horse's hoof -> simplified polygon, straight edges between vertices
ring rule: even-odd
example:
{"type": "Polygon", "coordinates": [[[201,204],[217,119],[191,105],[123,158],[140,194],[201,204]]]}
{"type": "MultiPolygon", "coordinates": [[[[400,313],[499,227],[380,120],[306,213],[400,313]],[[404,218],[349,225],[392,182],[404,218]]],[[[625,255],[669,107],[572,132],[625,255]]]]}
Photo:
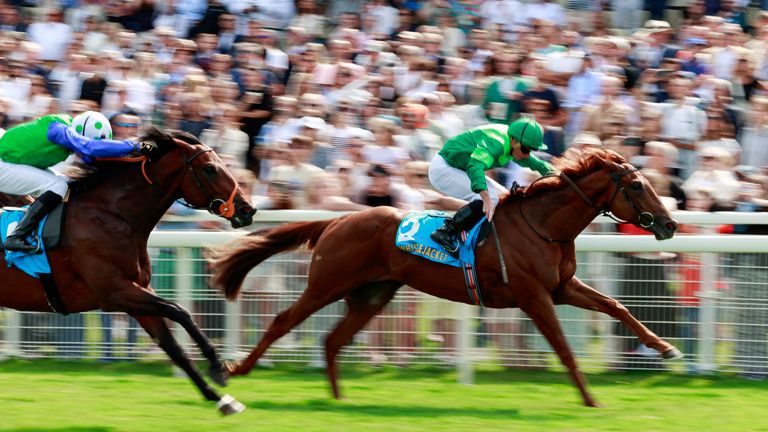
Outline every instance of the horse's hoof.
{"type": "Polygon", "coordinates": [[[209,368],[209,376],[214,383],[221,387],[227,387],[228,381],[230,374],[228,367],[222,365],[218,367],[213,366],[209,368]]]}
{"type": "Polygon", "coordinates": [[[217,408],[223,416],[238,414],[245,410],[245,406],[241,403],[226,393],[225,395],[221,397],[221,398],[217,404],[217,408]]]}
{"type": "Polygon", "coordinates": [[[676,359],[680,359],[684,357],[684,354],[676,348],[672,348],[666,351],[661,354],[663,359],[666,360],[676,359]]]}
{"type": "Polygon", "coordinates": [[[224,361],[224,366],[227,372],[228,376],[235,376],[242,375],[242,373],[239,369],[239,363],[234,361],[224,361]]]}

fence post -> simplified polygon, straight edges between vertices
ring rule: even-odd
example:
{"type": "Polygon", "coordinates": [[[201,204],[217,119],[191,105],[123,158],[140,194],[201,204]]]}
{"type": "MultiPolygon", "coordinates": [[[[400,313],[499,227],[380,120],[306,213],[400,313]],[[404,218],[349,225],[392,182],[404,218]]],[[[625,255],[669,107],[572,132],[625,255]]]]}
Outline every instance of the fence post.
{"type": "Polygon", "coordinates": [[[474,373],[472,361],[470,356],[470,352],[472,347],[472,341],[475,337],[474,333],[471,328],[472,317],[471,316],[473,307],[467,304],[459,304],[459,325],[457,339],[457,344],[458,354],[457,365],[458,383],[470,385],[474,383],[474,373]]]}
{"type": "MultiPolygon", "coordinates": [[[[192,313],[193,288],[194,280],[194,266],[192,249],[185,247],[177,248],[176,263],[176,274],[174,280],[174,290],[176,298],[176,302],[192,313]]],[[[174,328],[175,337],[182,348],[189,353],[190,343],[190,337],[182,327],[175,323],[174,328]]],[[[175,365],[174,368],[174,376],[186,377],[186,373],[175,365]]],[[[191,354],[190,357],[195,358],[191,354]]]]}
{"type": "Polygon", "coordinates": [[[6,352],[4,354],[8,357],[14,358],[15,357],[22,357],[21,344],[21,313],[15,310],[7,309],[5,312],[7,317],[5,330],[7,346],[6,352]]]}
{"type": "Polygon", "coordinates": [[[697,367],[700,372],[712,372],[715,368],[714,358],[715,348],[716,316],[716,305],[717,299],[716,282],[717,276],[719,255],[715,253],[701,253],[701,283],[699,292],[700,304],[700,310],[698,327],[699,331],[698,337],[699,341],[698,358],[697,367]]]}
{"type": "Polygon", "coordinates": [[[240,336],[241,332],[239,331],[242,327],[241,322],[241,317],[239,313],[240,309],[240,302],[233,302],[227,301],[225,308],[225,318],[224,355],[226,360],[234,360],[237,351],[240,344],[240,336]]]}

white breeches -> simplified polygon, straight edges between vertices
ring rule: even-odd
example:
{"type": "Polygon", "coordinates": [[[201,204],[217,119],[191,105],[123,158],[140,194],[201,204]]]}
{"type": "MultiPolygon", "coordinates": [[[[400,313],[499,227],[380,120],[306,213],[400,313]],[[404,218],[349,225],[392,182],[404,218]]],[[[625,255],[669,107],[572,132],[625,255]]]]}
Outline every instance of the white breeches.
{"type": "Polygon", "coordinates": [[[60,177],[49,171],[42,169],[26,165],[7,163],[0,160],[0,192],[16,195],[29,195],[38,196],[47,191],[53,192],[63,197],[67,194],[68,184],[65,177],[60,177]]]}
{"type": "MultiPolygon", "coordinates": [[[[469,202],[480,199],[480,195],[471,190],[471,182],[466,172],[462,170],[452,167],[438,154],[432,159],[429,169],[429,180],[436,190],[450,197],[462,199],[469,202]]],[[[506,192],[506,188],[495,181],[486,176],[486,180],[489,194],[493,202],[494,206],[498,204],[500,194],[506,192]]]]}

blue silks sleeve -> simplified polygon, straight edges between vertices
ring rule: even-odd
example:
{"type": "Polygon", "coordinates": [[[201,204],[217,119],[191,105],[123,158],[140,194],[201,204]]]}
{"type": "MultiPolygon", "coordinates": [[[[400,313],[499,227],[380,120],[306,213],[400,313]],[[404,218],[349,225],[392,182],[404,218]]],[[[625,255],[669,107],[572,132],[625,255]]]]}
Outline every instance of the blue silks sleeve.
{"type": "Polygon", "coordinates": [[[53,122],[49,124],[47,135],[48,140],[86,157],[90,158],[103,157],[118,157],[127,155],[139,151],[139,144],[133,141],[127,140],[93,139],[80,135],[72,128],[62,123],[53,122]]]}

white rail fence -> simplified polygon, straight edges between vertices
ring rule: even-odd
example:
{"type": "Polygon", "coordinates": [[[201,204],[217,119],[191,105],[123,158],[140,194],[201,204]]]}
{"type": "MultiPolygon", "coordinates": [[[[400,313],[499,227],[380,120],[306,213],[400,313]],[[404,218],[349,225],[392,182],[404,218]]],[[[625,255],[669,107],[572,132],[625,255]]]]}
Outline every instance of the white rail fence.
{"type": "MultiPolygon", "coordinates": [[[[664,364],[640,346],[636,338],[608,316],[566,306],[558,307],[558,314],[570,344],[583,367],[590,369],[670,369],[693,372],[725,371],[758,377],[768,371],[768,238],[761,236],[727,235],[681,235],[661,243],[648,236],[627,236],[593,233],[578,237],[578,276],[597,289],[618,299],[652,330],[679,347],[687,356],[683,362],[664,364]]],[[[478,365],[497,365],[507,367],[549,367],[557,363],[547,344],[520,310],[491,310],[439,300],[408,288],[401,289],[394,301],[357,336],[340,357],[343,362],[408,365],[423,364],[458,365],[463,381],[471,380],[471,367],[478,365]]],[[[186,306],[206,333],[220,346],[224,357],[235,358],[251,350],[276,312],[286,308],[300,294],[306,283],[308,252],[298,251],[274,257],[256,268],[247,279],[242,299],[232,304],[207,286],[208,275],[200,247],[224,244],[245,232],[221,231],[155,231],[151,238],[154,272],[153,284],[160,294],[186,306]]],[[[0,356],[30,358],[42,357],[99,359],[104,361],[165,358],[144,333],[122,315],[96,312],[67,316],[0,310],[0,356]]],[[[321,366],[323,338],[343,314],[344,303],[336,303],[323,309],[273,346],[262,363],[293,362],[321,366]]],[[[749,213],[707,214],[677,213],[679,222],[711,226],[719,224],[768,224],[768,215],[749,213]]],[[[318,219],[339,216],[330,212],[263,212],[257,222],[262,225],[288,221],[318,219]]],[[[184,347],[198,357],[196,348],[177,330],[184,347]]]]}

